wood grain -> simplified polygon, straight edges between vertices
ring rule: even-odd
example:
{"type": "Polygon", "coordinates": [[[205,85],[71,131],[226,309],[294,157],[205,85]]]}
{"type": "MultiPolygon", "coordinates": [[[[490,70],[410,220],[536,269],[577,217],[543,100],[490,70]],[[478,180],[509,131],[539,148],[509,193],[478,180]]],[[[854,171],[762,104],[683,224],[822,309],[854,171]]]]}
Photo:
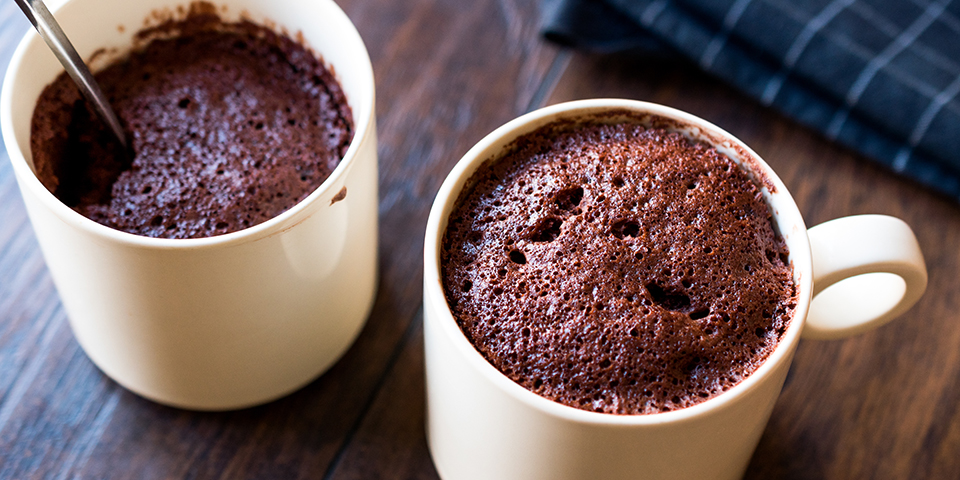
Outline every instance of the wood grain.
{"type": "Polygon", "coordinates": [[[339,2],[357,26],[370,51],[376,75],[380,165],[380,284],[374,311],[356,344],[329,372],[299,392],[265,406],[235,412],[197,413],[163,407],[132,395],[101,374],[76,345],[30,227],[7,160],[0,161],[0,478],[220,478],[437,479],[425,442],[421,314],[422,246],[427,213],[443,178],[465,150],[494,128],[535,107],[573,99],[610,96],[648,100],[680,108],[720,125],[752,146],[781,175],[810,225],[854,213],[884,213],[901,217],[914,227],[929,264],[930,282],[927,294],[910,312],[890,325],[847,341],[802,342],[788,381],[747,473],[747,478],[960,478],[960,301],[955,274],[960,268],[960,210],[957,205],[873,164],[743,96],[689,66],[628,55],[575,55],[544,43],[536,33],[536,1],[346,0],[339,2]]]}

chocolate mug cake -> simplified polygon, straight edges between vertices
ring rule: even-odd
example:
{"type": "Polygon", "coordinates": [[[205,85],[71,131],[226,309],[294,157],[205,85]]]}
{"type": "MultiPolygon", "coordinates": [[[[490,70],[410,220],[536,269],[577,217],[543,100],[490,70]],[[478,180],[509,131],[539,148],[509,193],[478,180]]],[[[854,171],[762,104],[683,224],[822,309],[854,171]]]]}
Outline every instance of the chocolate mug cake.
{"type": "Polygon", "coordinates": [[[447,301],[460,328],[485,359],[513,381],[546,398],[580,409],[615,414],[651,414],[689,407],[720,394],[750,375],[773,351],[790,322],[797,299],[787,247],[774,228],[770,212],[757,185],[734,161],[707,145],[690,141],[680,134],[627,122],[614,123],[565,121],[551,123],[517,139],[501,157],[486,162],[473,174],[455,204],[441,246],[441,276],[447,301]]]}
{"type": "Polygon", "coordinates": [[[165,24],[138,33],[146,45],[97,73],[95,77],[108,97],[132,143],[130,152],[123,152],[65,73],[45,88],[34,111],[31,127],[31,147],[38,177],[62,202],[89,218],[116,229],[145,236],[172,238],[199,238],[233,232],[261,223],[287,210],[318,188],[336,167],[352,141],[354,128],[350,108],[337,80],[318,58],[297,41],[250,22],[228,23],[221,21],[212,5],[195,2],[185,20],[165,24]]]}

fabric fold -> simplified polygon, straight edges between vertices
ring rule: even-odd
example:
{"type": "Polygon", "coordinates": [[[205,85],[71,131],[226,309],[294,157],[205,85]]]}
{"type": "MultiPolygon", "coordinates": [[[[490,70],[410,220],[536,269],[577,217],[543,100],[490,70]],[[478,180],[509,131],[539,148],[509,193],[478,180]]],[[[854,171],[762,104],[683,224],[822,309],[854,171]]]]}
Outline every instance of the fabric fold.
{"type": "Polygon", "coordinates": [[[768,105],[885,166],[960,201],[960,2],[877,0],[787,1],[777,0],[542,0],[542,30],[546,38],[568,46],[601,53],[638,48],[659,55],[675,55],[686,59],[764,104],[768,105]]]}

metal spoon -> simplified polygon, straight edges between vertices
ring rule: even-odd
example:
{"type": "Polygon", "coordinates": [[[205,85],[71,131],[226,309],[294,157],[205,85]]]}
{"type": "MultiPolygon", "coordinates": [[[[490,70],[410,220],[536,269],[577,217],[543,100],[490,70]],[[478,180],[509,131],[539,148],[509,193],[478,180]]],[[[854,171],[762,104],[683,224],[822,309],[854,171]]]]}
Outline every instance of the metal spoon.
{"type": "Polygon", "coordinates": [[[79,55],[54,18],[41,0],[15,0],[18,5],[63,66],[68,74],[76,84],[88,102],[92,104],[99,117],[107,124],[114,135],[123,147],[124,151],[128,151],[128,143],[117,117],[105,97],[88,68],[79,55]]]}

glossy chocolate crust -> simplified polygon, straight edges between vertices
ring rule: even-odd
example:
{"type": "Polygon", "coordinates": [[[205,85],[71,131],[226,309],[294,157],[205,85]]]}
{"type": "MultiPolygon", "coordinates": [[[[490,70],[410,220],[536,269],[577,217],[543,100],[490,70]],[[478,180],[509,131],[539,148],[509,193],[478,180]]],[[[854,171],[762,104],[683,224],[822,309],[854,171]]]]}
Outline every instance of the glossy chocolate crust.
{"type": "Polygon", "coordinates": [[[149,32],[161,37],[95,75],[132,141],[132,161],[127,160],[65,73],[43,91],[32,119],[31,146],[40,181],[64,203],[97,222],[119,230],[152,237],[193,238],[224,234],[253,226],[286,211],[314,191],[337,166],[349,146],[354,130],[349,106],[339,84],[319,59],[297,42],[251,23],[223,24],[217,16],[200,10],[181,22],[171,22],[149,32]]]}
{"type": "Polygon", "coordinates": [[[556,123],[519,138],[504,158],[484,164],[471,178],[453,210],[442,244],[441,271],[446,296],[461,330],[487,360],[515,382],[544,397],[579,409],[618,414],[649,414],[690,407],[731,388],[754,371],[770,355],[790,322],[797,300],[786,246],[773,228],[771,215],[756,184],[732,161],[706,145],[691,142],[678,134],[628,123],[609,125],[556,123]]]}

